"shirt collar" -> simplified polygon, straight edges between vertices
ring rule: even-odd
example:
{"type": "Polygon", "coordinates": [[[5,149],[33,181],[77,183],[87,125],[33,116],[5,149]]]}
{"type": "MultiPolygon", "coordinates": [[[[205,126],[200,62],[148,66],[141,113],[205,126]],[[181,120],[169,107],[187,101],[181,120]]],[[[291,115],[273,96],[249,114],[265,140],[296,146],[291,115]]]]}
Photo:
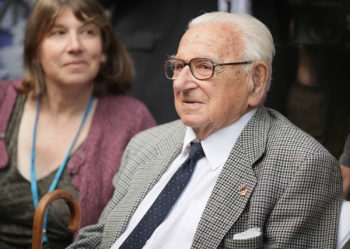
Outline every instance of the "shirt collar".
{"type": "MultiPolygon", "coordinates": [[[[230,125],[211,134],[208,137],[201,141],[204,152],[209,162],[211,169],[214,170],[218,167],[223,165],[227,160],[232,149],[238,138],[245,126],[255,113],[257,109],[255,109],[245,114],[238,120],[230,125]]],[[[192,141],[198,141],[192,128],[187,126],[183,144],[182,153],[187,149],[192,141]]]]}

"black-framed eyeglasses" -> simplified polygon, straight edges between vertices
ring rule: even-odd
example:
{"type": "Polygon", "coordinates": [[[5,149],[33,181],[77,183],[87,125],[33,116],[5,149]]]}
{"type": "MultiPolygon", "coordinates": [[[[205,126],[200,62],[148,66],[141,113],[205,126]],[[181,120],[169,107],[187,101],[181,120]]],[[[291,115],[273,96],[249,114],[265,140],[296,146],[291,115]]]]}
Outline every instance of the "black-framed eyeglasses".
{"type": "Polygon", "coordinates": [[[169,58],[171,59],[166,60],[164,64],[164,68],[165,74],[168,79],[172,80],[176,79],[184,67],[188,65],[192,74],[196,79],[201,80],[206,80],[211,78],[214,74],[215,68],[216,66],[239,65],[251,64],[253,61],[246,61],[226,63],[217,63],[209,59],[205,58],[194,58],[187,62],[183,60],[174,58],[169,58]]]}

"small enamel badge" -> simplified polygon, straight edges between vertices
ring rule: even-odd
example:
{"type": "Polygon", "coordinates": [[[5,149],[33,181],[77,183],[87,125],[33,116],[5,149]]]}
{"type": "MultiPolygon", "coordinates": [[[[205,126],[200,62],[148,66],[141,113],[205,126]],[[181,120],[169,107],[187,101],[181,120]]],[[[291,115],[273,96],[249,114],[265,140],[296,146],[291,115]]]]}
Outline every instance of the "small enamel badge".
{"type": "Polygon", "coordinates": [[[245,195],[247,191],[247,189],[245,185],[243,184],[242,184],[238,187],[239,193],[241,196],[245,196],[245,195]]]}

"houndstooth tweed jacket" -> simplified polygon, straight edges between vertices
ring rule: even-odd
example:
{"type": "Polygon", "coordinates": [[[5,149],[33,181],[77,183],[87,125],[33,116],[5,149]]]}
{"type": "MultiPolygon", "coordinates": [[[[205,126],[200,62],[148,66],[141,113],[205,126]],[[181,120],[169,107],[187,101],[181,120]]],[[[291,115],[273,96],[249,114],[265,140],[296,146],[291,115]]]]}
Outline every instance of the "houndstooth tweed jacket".
{"type": "MultiPolygon", "coordinates": [[[[337,161],[314,139],[296,127],[276,111],[260,106],[256,113],[243,130],[222,170],[202,216],[193,241],[192,248],[210,249],[215,248],[318,248],[335,248],[336,244],[339,216],[342,199],[342,178],[337,161]],[[246,239],[234,239],[234,235],[251,228],[259,228],[262,232],[260,236],[246,239]]],[[[133,138],[124,152],[121,168],[114,178],[115,193],[105,209],[98,224],[82,229],[76,241],[68,248],[110,248],[114,242],[123,232],[137,207],[165,170],[180,152],[186,127],[179,121],[173,121],[140,133],[133,138]]]]}

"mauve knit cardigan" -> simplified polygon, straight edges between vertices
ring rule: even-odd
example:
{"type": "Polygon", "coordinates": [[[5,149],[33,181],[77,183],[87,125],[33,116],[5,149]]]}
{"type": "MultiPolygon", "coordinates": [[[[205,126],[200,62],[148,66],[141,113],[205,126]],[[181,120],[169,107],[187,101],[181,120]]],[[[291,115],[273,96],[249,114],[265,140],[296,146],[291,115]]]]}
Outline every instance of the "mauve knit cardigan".
{"type": "MultiPolygon", "coordinates": [[[[123,152],[129,140],[138,132],[148,128],[152,127],[156,124],[153,117],[145,105],[138,100],[130,96],[123,95],[100,98],[98,103],[88,135],[81,147],[70,160],[67,165],[68,171],[73,177],[73,185],[79,190],[79,202],[81,209],[81,227],[88,225],[97,223],[99,217],[104,207],[112,196],[113,192],[112,178],[118,170],[123,152]]],[[[18,86],[21,82],[19,79],[12,81],[4,81],[0,82],[0,168],[5,168],[8,164],[9,157],[6,150],[5,137],[7,127],[17,95],[13,86],[18,86]]]]}

